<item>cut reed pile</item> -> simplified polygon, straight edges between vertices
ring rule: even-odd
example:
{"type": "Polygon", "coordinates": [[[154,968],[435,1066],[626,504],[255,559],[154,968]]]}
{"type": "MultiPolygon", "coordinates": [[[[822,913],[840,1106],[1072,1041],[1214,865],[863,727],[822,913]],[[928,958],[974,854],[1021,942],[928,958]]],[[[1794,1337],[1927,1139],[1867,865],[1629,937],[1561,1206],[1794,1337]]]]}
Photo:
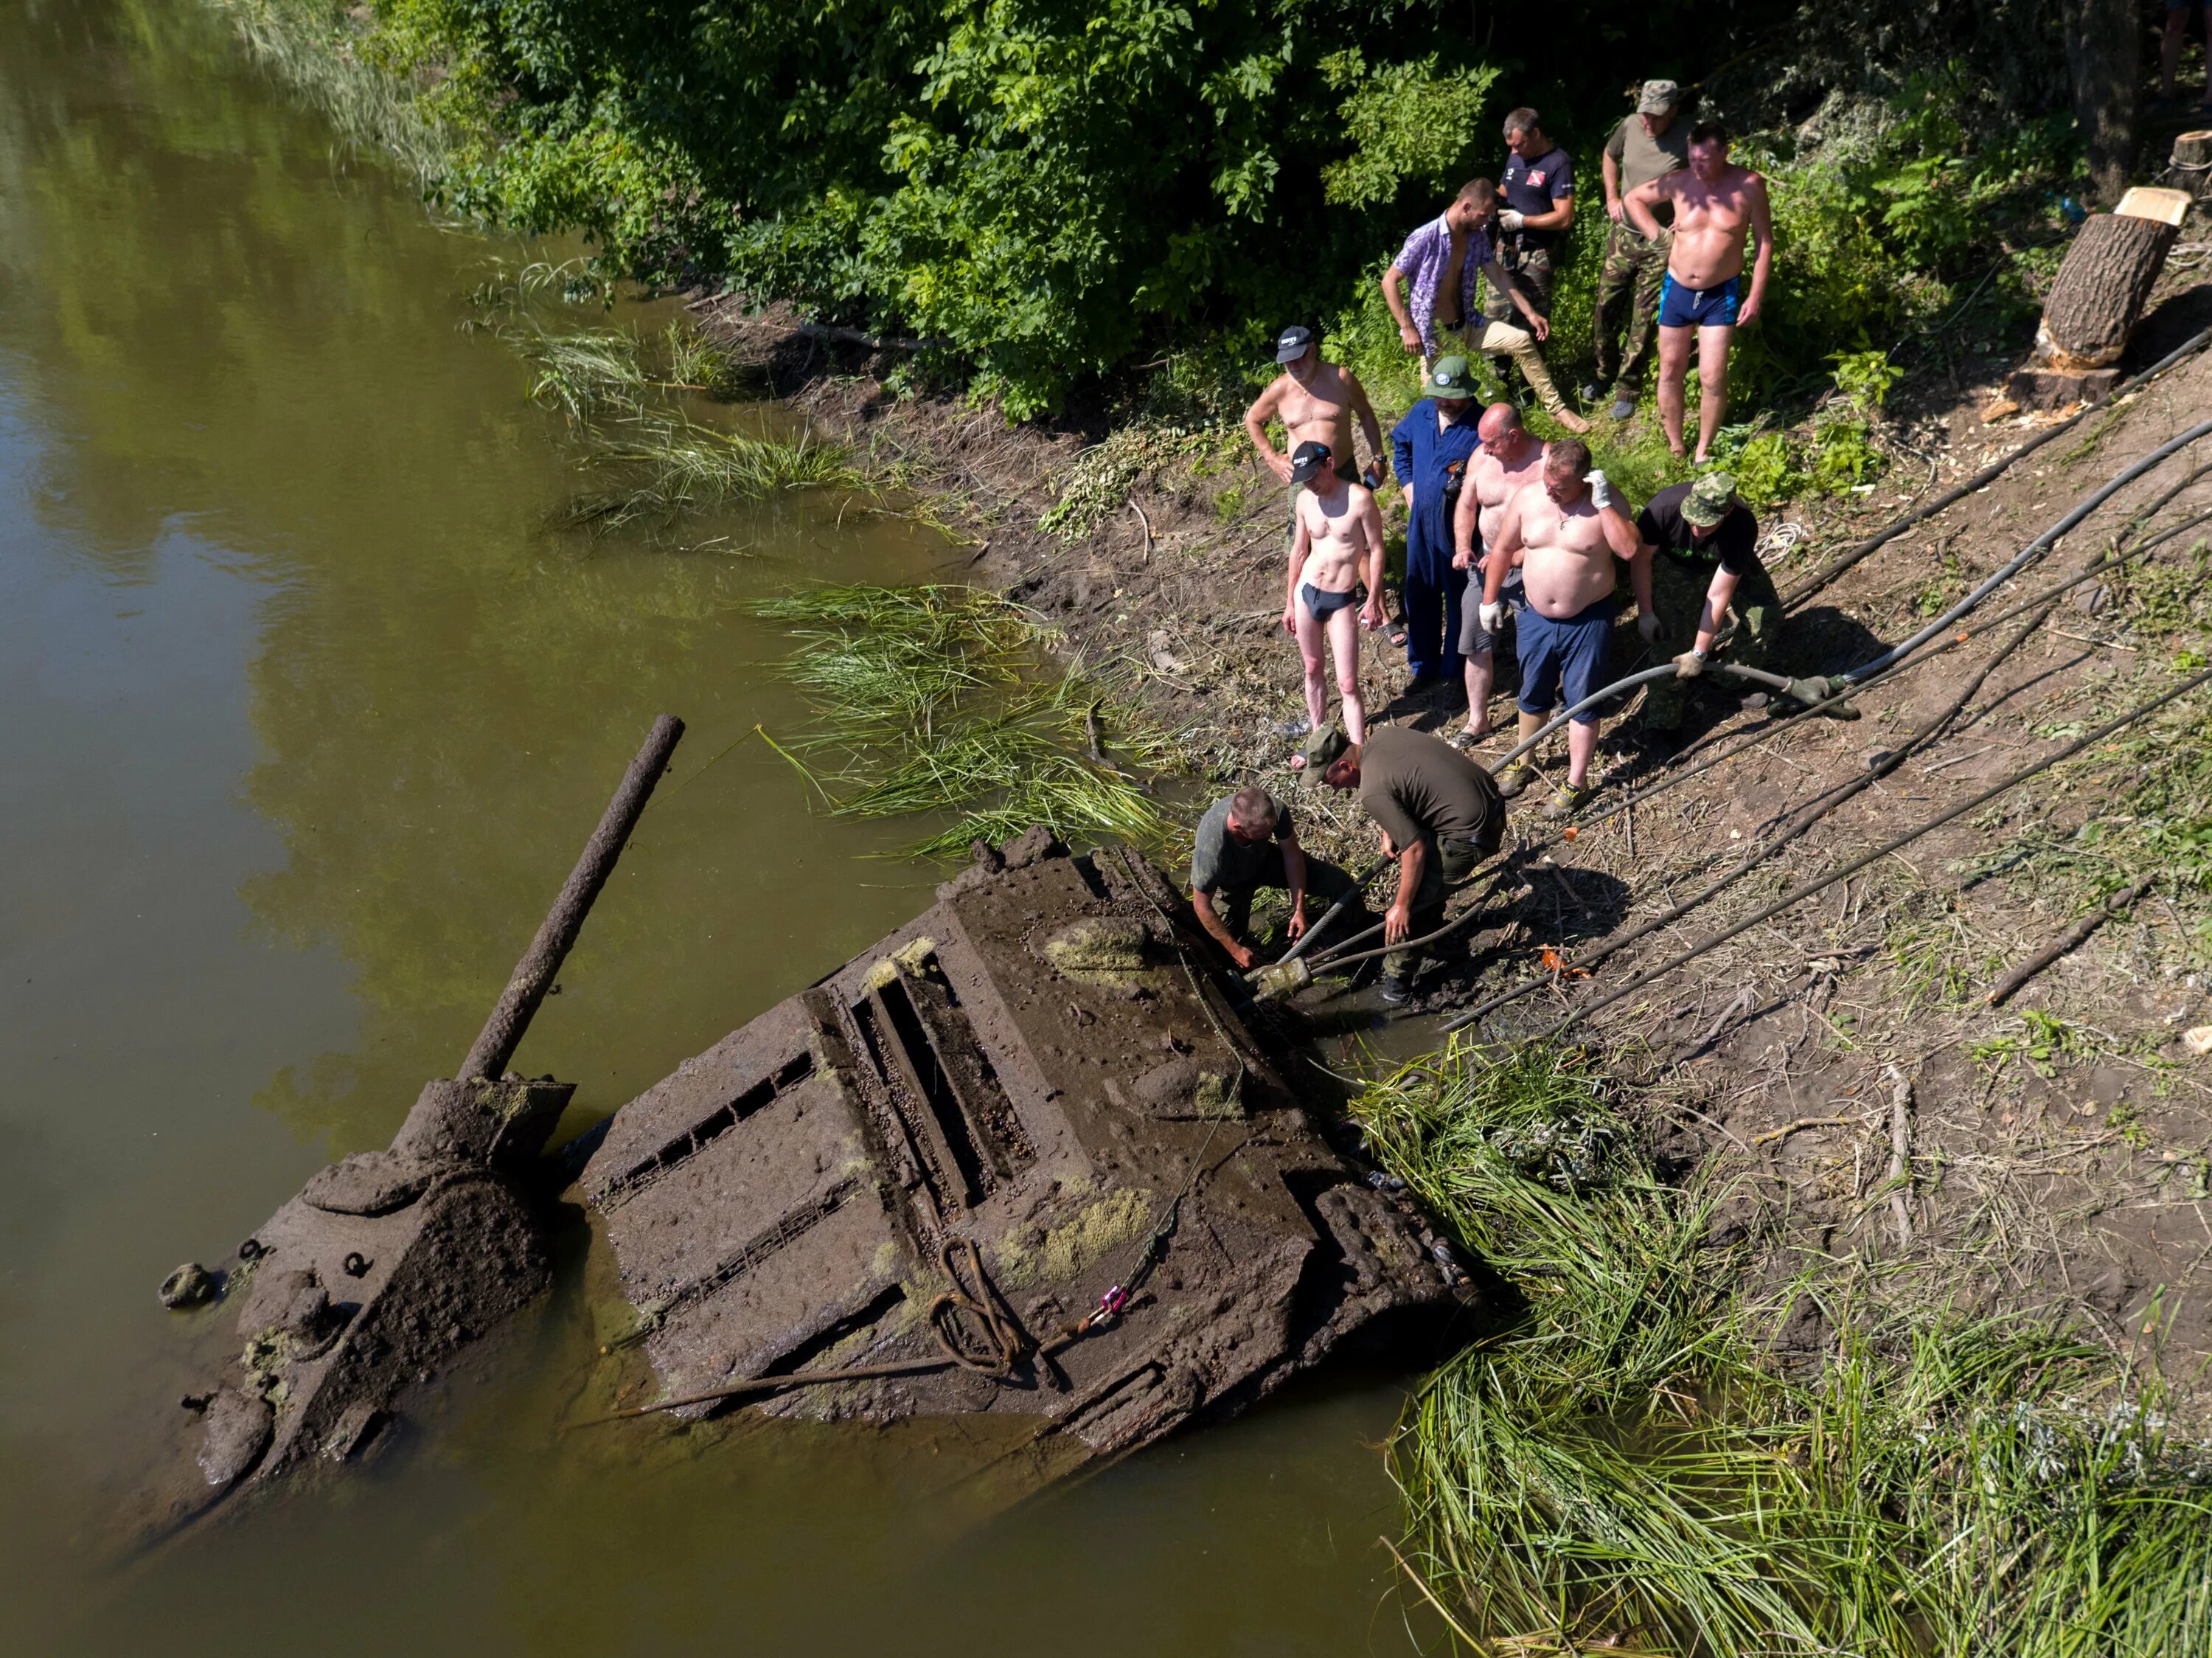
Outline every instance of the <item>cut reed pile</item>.
{"type": "Polygon", "coordinates": [[[1393,1440],[1393,1466],[1409,1502],[1410,1561],[1478,1649],[1527,1655],[1592,1649],[1698,1655],[2148,1655],[2212,1652],[2212,1450],[2169,1427],[2163,1384],[2050,1314],[1986,1318],[1942,1310],[1933,1286],[1905,1277],[1808,1278],[1764,1301],[1737,1288],[1746,1263],[1705,1247],[1713,1193],[1662,1183],[1604,1082],[1578,1054],[1454,1045],[1370,1086],[1352,1107],[1372,1149],[1521,1300],[1518,1315],[1428,1381],[1393,1440]],[[1817,1295],[1831,1333],[1808,1380],[1783,1374],[1773,1359],[1790,1309],[1817,1295]]]}
{"type": "Polygon", "coordinates": [[[1105,754],[1109,741],[1124,763],[1146,771],[1168,768],[1172,757],[1167,740],[1145,725],[1116,689],[1077,665],[1055,678],[1041,674],[1038,660],[1050,634],[1029,613],[994,594],[956,585],[826,586],[757,604],[756,613],[789,625],[802,647],[786,670],[817,715],[817,727],[787,748],[826,757],[822,767],[791,757],[840,814],[875,818],[952,813],[954,820],[913,850],[921,856],[958,856],[975,839],[997,842],[1042,823],[1066,838],[1117,837],[1149,845],[1164,838],[1168,823],[1145,783],[1105,754]]]}

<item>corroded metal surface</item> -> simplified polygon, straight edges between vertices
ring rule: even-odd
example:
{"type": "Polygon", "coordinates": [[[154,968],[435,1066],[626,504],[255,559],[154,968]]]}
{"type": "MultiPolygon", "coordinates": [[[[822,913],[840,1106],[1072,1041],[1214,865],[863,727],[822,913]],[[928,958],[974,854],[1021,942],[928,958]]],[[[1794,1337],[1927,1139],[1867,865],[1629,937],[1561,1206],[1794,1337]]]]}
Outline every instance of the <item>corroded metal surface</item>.
{"type": "Polygon", "coordinates": [[[770,1009],[623,1108],[584,1170],[580,1187],[600,1218],[664,1397],[707,1392],[739,1380],[926,1358],[938,1350],[926,1309],[948,1287],[937,1264],[946,1240],[973,1240],[997,1289],[1036,1343],[1049,1344],[1120,1284],[1139,1289],[1127,1309],[1006,1380],[959,1368],[781,1391],[762,1410],[869,1419],[975,1411],[1030,1417],[1056,1442],[1053,1471],[1141,1445],[1197,1415],[1237,1409],[1349,1341],[1401,1342],[1429,1358],[1467,1283],[1425,1250],[1419,1219],[1367,1184],[1329,1147],[1208,976],[1193,970],[1171,896],[1150,867],[1113,850],[1074,859],[1041,835],[1014,844],[941,889],[939,905],[808,991],[770,1009]],[[1173,1211],[1173,1226],[1139,1288],[1131,1283],[1149,1238],[1173,1211]]]}

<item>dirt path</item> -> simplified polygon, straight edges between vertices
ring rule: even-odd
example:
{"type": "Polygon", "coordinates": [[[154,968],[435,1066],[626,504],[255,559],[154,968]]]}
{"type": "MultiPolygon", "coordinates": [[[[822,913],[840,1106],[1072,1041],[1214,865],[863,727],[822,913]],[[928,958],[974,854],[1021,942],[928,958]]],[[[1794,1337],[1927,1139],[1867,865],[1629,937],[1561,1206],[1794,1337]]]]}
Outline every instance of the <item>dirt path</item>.
{"type": "MultiPolygon", "coordinates": [[[[1725,943],[1583,1027],[1640,1075],[1666,1153],[1741,1175],[1718,1233],[1760,1240],[1777,1280],[1824,1263],[1940,1262],[1965,1306],[2075,1306],[2128,1351],[2161,1347],[2179,1376],[2212,1352],[2212,1059],[2189,1051],[2184,1033],[2212,1023],[2212,696],[2197,696],[1725,943]],[[2112,890],[2149,875],[2149,893],[1994,1009],[1989,988],[2112,890]]],[[[1525,800],[1512,826],[1528,889],[1510,926],[1443,976],[1431,1008],[1460,1007],[1543,973],[1547,950],[1570,969],[1484,1025],[1493,1038],[1548,1026],[1591,992],[1571,970],[1581,954],[1697,893],[1820,796],[1858,778],[1985,674],[1952,719],[1708,903],[1607,960],[1589,984],[1609,989],[1835,864],[1933,816],[2168,687],[2212,649],[2203,533],[2191,527],[2130,564],[1868,692],[1857,722],[1802,721],[1642,805],[1560,839],[1525,800]]],[[[799,411],[893,460],[975,546],[973,571],[1050,619],[1092,667],[1121,667],[1212,781],[1296,788],[1288,763],[1303,711],[1297,651],[1281,632],[1282,491],[1232,443],[1171,440],[1073,540],[1037,528],[1086,446],[1083,434],[1008,430],[995,415],[887,394],[864,350],[727,312],[710,320],[799,411]]],[[[2212,352],[2199,355],[1864,560],[1793,613],[1787,665],[1796,673],[1840,673],[1912,633],[2127,465],[2212,413],[2212,352]]],[[[1964,478],[2034,429],[1980,424],[1983,386],[1934,384],[1898,422],[1898,464],[1873,495],[1798,518],[1810,532],[1771,566],[1784,591],[1838,549],[1964,478]]],[[[2212,511],[2212,440],[2129,485],[1972,619],[1979,621],[2082,570],[2149,509],[2136,544],[2212,511]]],[[[1692,705],[1691,745],[1669,762],[1641,743],[1635,717],[1607,721],[1599,812],[1775,723],[1711,689],[1692,705]]],[[[1460,718],[1438,693],[1407,699],[1403,656],[1369,645],[1362,672],[1376,717],[1448,731],[1460,718]]],[[[2203,290],[2179,295],[2148,324],[2134,357],[2147,363],[2202,322],[2203,290]]],[[[1346,852],[1365,832],[1338,802],[1299,791],[1310,838],[1346,852]]],[[[1790,1344],[1817,1351],[1824,1330],[1809,1300],[1790,1344]]]]}

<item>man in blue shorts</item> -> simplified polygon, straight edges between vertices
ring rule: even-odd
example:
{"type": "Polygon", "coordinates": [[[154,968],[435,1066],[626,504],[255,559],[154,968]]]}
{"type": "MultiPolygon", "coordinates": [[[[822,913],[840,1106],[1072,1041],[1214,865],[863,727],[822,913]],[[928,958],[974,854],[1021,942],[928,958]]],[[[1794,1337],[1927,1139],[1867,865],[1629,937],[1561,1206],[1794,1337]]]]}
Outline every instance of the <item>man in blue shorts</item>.
{"type": "MultiPolygon", "coordinates": [[[[1626,561],[1638,612],[1638,630],[1648,644],[1658,636],[1649,547],[1611,492],[1602,472],[1591,471],[1589,448],[1577,440],[1563,440],[1547,446],[1540,482],[1520,488],[1509,504],[1485,569],[1485,585],[1480,615],[1484,628],[1496,630],[1506,572],[1516,564],[1522,570],[1527,607],[1517,621],[1522,679],[1518,703],[1520,741],[1534,737],[1561,701],[1572,709],[1607,685],[1607,660],[1615,609],[1616,560],[1626,561]]],[[[1588,772],[1597,747],[1597,710],[1577,711],[1568,728],[1569,767],[1565,785],[1546,808],[1547,818],[1569,816],[1590,796],[1588,772]]],[[[1532,769],[1525,759],[1500,781],[1500,793],[1510,797],[1527,786],[1532,769]]]]}
{"type": "Polygon", "coordinates": [[[1706,119],[1691,128],[1688,167],[1648,180],[1623,198],[1624,210],[1640,234],[1655,239],[1662,232],[1656,210],[1670,204],[1674,210],[1673,240],[1660,299],[1658,401],[1662,425],[1671,450],[1678,456],[1685,453],[1686,376],[1693,336],[1698,350],[1701,398],[1698,440],[1693,460],[1704,466],[1726,408],[1728,355],[1735,327],[1751,326],[1759,320],[1771,268],[1773,240],[1767,190],[1760,175],[1729,161],[1729,135],[1718,123],[1706,119]],[[1747,293],[1743,278],[1747,242],[1755,237],[1756,247],[1747,293]]]}

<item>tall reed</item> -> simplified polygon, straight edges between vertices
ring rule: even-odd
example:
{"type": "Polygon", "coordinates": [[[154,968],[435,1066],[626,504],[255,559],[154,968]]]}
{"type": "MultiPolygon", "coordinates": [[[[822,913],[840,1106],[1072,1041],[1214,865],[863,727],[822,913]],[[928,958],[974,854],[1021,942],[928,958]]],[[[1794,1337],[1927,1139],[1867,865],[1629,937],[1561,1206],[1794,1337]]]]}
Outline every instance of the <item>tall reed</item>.
{"type": "Polygon", "coordinates": [[[921,856],[957,856],[977,838],[995,842],[1040,823],[1064,836],[1117,836],[1148,843],[1163,836],[1166,822],[1144,783],[1091,745],[1110,736],[1120,759],[1145,768],[1165,765],[1169,747],[1105,685],[1078,666],[1055,677],[1042,674],[1037,661],[1046,633],[1026,612],[991,593],[953,585],[905,587],[826,586],[758,603],[756,613],[791,625],[802,647],[786,670],[813,706],[817,724],[796,747],[826,757],[809,771],[840,814],[876,818],[951,812],[953,820],[913,849],[921,856]]]}
{"type": "Polygon", "coordinates": [[[1432,1588],[1464,1604],[1468,1627],[1491,1650],[1574,1653],[1594,1646],[1728,1658],[1784,1652],[1946,1658],[2212,1653],[2212,1450],[2175,1432],[2160,1386],[2051,1316],[1968,1317],[1945,1310],[1939,1295],[1855,1281],[1844,1299],[1813,1277],[1763,1301],[1736,1284],[1745,1263],[1705,1247],[1711,1195],[1660,1182],[1602,1077],[1576,1053],[1458,1045],[1406,1066],[1364,1091],[1352,1108],[1372,1148],[1490,1267],[1521,1307],[1503,1328],[1429,1379],[1393,1439],[1392,1466],[1407,1497],[1411,1552],[1432,1588]],[[1815,1380],[1785,1378],[1769,1358],[1786,1312],[1801,1296],[1825,1296],[1832,1346],[1815,1380]]]}

